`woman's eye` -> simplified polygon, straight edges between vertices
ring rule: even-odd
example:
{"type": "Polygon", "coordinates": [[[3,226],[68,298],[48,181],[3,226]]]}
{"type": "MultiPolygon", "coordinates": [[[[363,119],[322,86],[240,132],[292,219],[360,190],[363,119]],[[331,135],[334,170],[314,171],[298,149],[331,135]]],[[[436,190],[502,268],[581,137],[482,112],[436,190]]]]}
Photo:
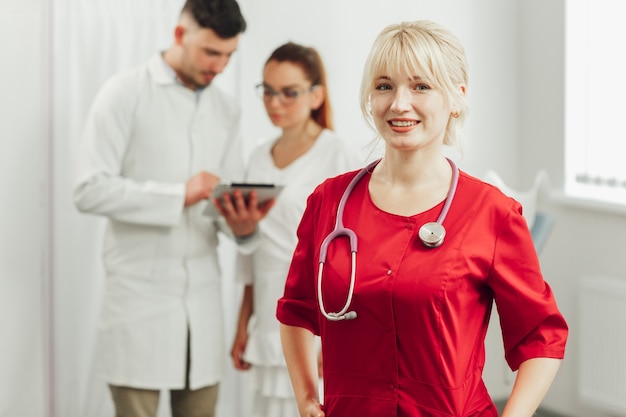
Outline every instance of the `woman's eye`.
{"type": "Polygon", "coordinates": [[[415,86],[415,90],[422,91],[428,90],[431,88],[427,85],[423,84],[419,84],[415,86]]]}
{"type": "Polygon", "coordinates": [[[287,98],[296,98],[299,94],[299,92],[295,90],[285,89],[287,90],[282,90],[283,95],[287,98]]]}
{"type": "Polygon", "coordinates": [[[379,84],[375,86],[375,89],[381,91],[386,91],[391,90],[391,86],[388,84],[379,84]]]}

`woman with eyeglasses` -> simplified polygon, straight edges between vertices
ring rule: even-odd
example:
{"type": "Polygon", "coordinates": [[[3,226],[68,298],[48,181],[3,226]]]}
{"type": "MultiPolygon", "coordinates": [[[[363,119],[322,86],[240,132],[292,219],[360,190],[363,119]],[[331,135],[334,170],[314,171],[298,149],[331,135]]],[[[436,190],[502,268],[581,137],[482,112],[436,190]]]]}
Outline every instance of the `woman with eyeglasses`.
{"type": "Polygon", "coordinates": [[[275,316],[277,301],[283,293],[285,280],[297,241],[296,230],[306,206],[306,199],[316,186],[327,178],[357,168],[362,162],[358,153],[332,131],[332,118],[324,67],[318,52],[313,48],[290,42],[277,48],[266,61],[263,72],[263,81],[257,88],[271,122],[282,130],[280,136],[257,147],[252,153],[246,175],[248,182],[281,184],[286,185],[274,206],[260,224],[259,229],[263,243],[254,254],[237,258],[236,270],[237,278],[245,284],[236,331],[231,353],[235,368],[250,371],[254,395],[252,416],[268,417],[293,417],[299,414],[282,351],[278,321],[275,316]]]}

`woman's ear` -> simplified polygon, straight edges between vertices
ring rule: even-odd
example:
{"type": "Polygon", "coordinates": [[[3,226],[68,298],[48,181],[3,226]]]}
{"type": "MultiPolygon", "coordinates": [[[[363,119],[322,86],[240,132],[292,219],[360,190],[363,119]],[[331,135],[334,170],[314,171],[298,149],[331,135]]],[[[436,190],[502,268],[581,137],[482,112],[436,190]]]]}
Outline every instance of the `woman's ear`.
{"type": "Polygon", "coordinates": [[[313,110],[317,110],[323,103],[325,99],[326,92],[325,91],[325,87],[321,85],[317,85],[315,86],[314,86],[310,93],[311,99],[311,106],[313,110]]]}

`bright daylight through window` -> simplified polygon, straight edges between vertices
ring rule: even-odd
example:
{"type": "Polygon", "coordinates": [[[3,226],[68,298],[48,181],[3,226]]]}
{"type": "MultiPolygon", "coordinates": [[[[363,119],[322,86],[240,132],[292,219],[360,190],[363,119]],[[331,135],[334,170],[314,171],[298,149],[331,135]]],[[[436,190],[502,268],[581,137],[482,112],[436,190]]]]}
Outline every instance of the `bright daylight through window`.
{"type": "Polygon", "coordinates": [[[565,193],[573,197],[594,200],[626,206],[626,129],[624,125],[626,118],[626,59],[623,42],[626,38],[626,24],[623,18],[626,7],[626,2],[619,0],[568,0],[566,4],[566,159],[565,193]]]}

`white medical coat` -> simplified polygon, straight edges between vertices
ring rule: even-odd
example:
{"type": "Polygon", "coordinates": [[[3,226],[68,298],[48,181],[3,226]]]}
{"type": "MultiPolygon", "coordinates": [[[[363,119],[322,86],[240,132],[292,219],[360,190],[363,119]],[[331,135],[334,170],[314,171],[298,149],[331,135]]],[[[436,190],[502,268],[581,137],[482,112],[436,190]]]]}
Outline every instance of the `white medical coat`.
{"type": "Polygon", "coordinates": [[[193,175],[202,170],[217,174],[224,182],[241,180],[243,173],[238,106],[213,84],[198,94],[177,83],[160,55],[155,55],[147,64],[119,75],[106,83],[96,97],[87,119],[83,138],[85,147],[79,181],[75,189],[75,203],[81,211],[108,217],[104,246],[104,263],[107,273],[105,298],[99,333],[100,368],[102,375],[109,384],[151,389],[176,389],[185,387],[187,340],[188,328],[190,332],[190,387],[194,389],[216,383],[221,379],[226,358],[221,293],[220,270],[217,254],[218,230],[233,235],[224,223],[201,214],[205,204],[184,208],[185,182],[193,175]]]}

